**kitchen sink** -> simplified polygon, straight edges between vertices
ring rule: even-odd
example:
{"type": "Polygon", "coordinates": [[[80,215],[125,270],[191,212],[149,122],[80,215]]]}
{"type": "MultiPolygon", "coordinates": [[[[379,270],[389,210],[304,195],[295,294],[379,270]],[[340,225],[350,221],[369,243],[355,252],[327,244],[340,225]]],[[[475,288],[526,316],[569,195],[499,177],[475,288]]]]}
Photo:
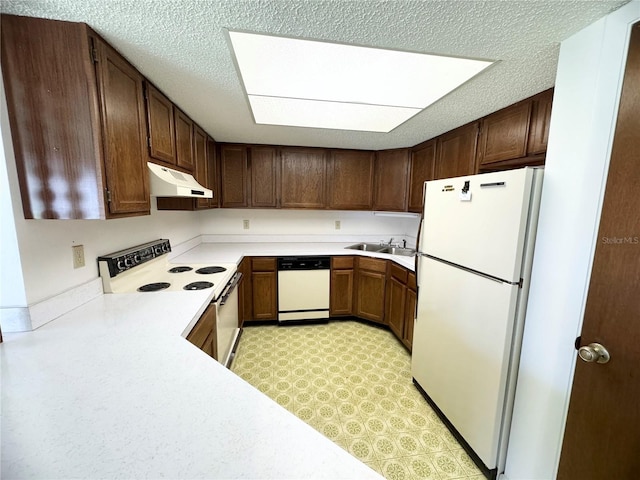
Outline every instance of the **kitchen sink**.
{"type": "Polygon", "coordinates": [[[384,253],[393,255],[410,256],[415,256],[415,251],[414,249],[382,245],[373,243],[360,243],[358,244],[352,245],[344,248],[349,249],[372,252],[380,253],[384,253]]]}
{"type": "Polygon", "coordinates": [[[374,243],[361,243],[353,245],[344,248],[363,251],[376,252],[380,252],[383,248],[388,248],[383,245],[378,244],[374,243]]]}
{"type": "Polygon", "coordinates": [[[410,248],[394,247],[385,247],[377,251],[377,253],[384,253],[393,255],[410,256],[414,256],[416,252],[415,250],[410,248]]]}

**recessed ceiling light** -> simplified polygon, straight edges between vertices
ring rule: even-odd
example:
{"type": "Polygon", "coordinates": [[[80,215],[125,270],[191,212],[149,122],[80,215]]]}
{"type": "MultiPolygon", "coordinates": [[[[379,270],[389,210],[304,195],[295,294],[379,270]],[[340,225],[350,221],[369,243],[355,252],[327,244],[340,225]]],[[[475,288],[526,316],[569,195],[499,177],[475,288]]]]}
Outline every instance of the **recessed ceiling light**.
{"type": "Polygon", "coordinates": [[[228,31],[242,80],[256,123],[266,124],[382,132],[390,131],[479,73],[494,62],[488,61],[432,55],[249,33],[228,31]]]}

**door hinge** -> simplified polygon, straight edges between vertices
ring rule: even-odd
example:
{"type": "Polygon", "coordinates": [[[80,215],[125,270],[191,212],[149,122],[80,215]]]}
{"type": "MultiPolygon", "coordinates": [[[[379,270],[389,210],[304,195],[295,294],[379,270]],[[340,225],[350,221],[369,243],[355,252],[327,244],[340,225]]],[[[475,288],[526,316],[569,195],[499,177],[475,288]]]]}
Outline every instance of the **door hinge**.
{"type": "Polygon", "coordinates": [[[148,137],[147,138],[148,147],[151,148],[152,144],[151,146],[151,140],[150,136],[148,137]]]}
{"type": "Polygon", "coordinates": [[[110,190],[107,189],[106,191],[106,195],[107,203],[111,203],[112,199],[111,197],[111,193],[110,190]]]}
{"type": "Polygon", "coordinates": [[[92,62],[97,63],[98,61],[98,56],[96,48],[92,47],[90,49],[90,57],[92,62]]]}

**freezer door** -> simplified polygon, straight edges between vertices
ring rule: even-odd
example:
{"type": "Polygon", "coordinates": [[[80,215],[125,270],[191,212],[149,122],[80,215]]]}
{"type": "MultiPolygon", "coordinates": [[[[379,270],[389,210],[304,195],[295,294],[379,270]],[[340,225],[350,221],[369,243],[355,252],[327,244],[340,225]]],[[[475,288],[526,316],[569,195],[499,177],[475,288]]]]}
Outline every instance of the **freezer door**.
{"type": "Polygon", "coordinates": [[[420,244],[421,251],[432,256],[509,281],[519,281],[522,253],[525,238],[534,168],[515,170],[426,182],[424,219],[420,244]],[[468,192],[464,193],[465,185],[468,185],[468,192]]]}
{"type": "Polygon", "coordinates": [[[511,352],[518,290],[517,286],[496,282],[423,256],[419,261],[421,284],[419,290],[417,318],[414,329],[412,357],[412,374],[415,379],[479,456],[489,469],[496,468],[511,352]]]}

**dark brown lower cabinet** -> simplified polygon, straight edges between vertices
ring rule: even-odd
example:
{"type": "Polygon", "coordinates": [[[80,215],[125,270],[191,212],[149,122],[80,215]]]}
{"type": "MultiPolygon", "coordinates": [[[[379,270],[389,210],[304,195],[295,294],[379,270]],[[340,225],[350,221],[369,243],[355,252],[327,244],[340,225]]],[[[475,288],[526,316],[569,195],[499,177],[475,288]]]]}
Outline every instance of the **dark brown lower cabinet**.
{"type": "Polygon", "coordinates": [[[348,316],[353,314],[354,279],[355,277],[354,267],[355,261],[354,257],[332,257],[331,264],[330,303],[330,316],[348,316]]]}
{"type": "Polygon", "coordinates": [[[250,320],[258,321],[273,320],[277,320],[277,283],[276,258],[272,257],[253,257],[251,260],[251,286],[252,314],[250,320]]]}
{"type": "Polygon", "coordinates": [[[399,339],[402,339],[404,334],[405,320],[405,306],[407,289],[405,284],[393,277],[388,281],[387,304],[387,314],[386,319],[390,329],[399,339]]]}
{"type": "Polygon", "coordinates": [[[415,317],[417,302],[417,294],[415,274],[413,273],[409,273],[408,287],[406,291],[405,306],[405,318],[403,335],[401,339],[404,345],[411,351],[412,347],[413,336],[415,317]]]}
{"type": "Polygon", "coordinates": [[[358,261],[356,297],[356,316],[382,324],[386,324],[385,319],[385,297],[386,275],[386,260],[363,257],[359,257],[358,261]]]}
{"type": "Polygon", "coordinates": [[[216,310],[215,305],[211,304],[207,308],[187,337],[187,340],[202,350],[213,358],[217,360],[217,348],[216,325],[216,310]]]}

